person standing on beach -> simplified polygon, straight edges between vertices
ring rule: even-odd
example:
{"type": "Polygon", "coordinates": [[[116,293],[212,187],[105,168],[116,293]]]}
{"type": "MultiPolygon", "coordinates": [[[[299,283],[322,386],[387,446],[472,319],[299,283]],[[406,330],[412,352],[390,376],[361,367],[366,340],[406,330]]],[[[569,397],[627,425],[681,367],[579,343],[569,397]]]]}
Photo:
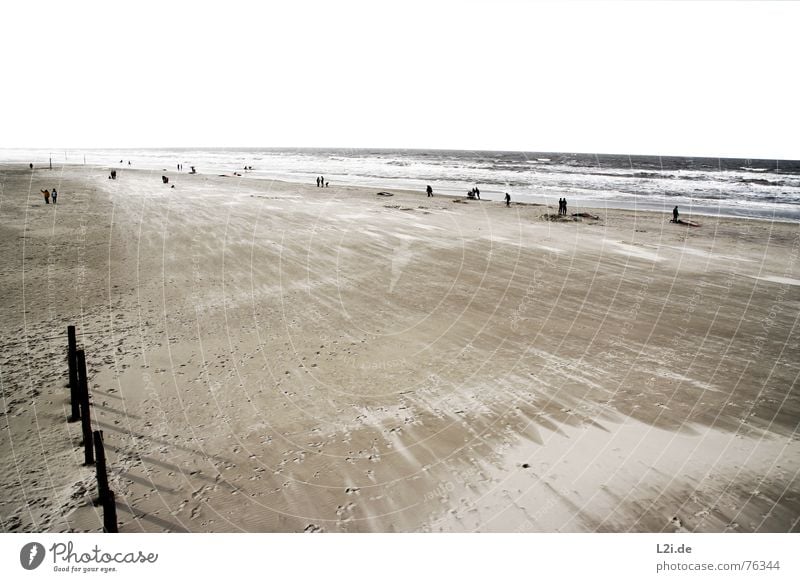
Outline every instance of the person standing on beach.
{"type": "Polygon", "coordinates": [[[477,186],[475,188],[475,194],[478,200],[480,200],[480,192],[477,186]]]}
{"type": "Polygon", "coordinates": [[[50,192],[47,190],[42,190],[43,196],[44,194],[45,203],[48,204],[49,204],[50,192]]]}
{"type": "Polygon", "coordinates": [[[563,200],[563,214],[566,216],[568,212],[567,209],[567,201],[565,197],[563,200]]]}
{"type": "Polygon", "coordinates": [[[320,180],[319,175],[316,179],[316,186],[319,187],[320,185],[320,180]]]}
{"type": "Polygon", "coordinates": [[[511,198],[509,193],[505,193],[505,199],[507,208],[508,207],[510,207],[510,204],[511,198]]]}
{"type": "Polygon", "coordinates": [[[427,197],[433,197],[433,190],[431,186],[429,185],[428,184],[426,189],[427,197]]]}
{"type": "Polygon", "coordinates": [[[33,169],[33,163],[30,163],[29,166],[32,171],[33,169]]]}
{"type": "Polygon", "coordinates": [[[53,188],[52,193],[52,200],[53,204],[56,204],[57,202],[57,198],[58,194],[56,188],[53,188]]]}
{"type": "Polygon", "coordinates": [[[673,222],[678,224],[679,216],[678,206],[676,205],[673,210],[673,222]]]}
{"type": "Polygon", "coordinates": [[[559,216],[562,215],[563,207],[563,199],[561,198],[559,198],[558,205],[558,214],[559,216]]]}

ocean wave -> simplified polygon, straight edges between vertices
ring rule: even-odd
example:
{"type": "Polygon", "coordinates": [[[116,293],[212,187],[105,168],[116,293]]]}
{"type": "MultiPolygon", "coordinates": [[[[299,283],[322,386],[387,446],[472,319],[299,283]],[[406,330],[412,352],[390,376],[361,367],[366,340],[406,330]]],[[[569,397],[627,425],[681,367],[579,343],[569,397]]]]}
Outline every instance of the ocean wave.
{"type": "Polygon", "coordinates": [[[782,186],[785,184],[781,181],[772,181],[765,179],[760,179],[752,178],[754,179],[742,178],[738,178],[741,183],[762,185],[767,186],[782,186]]]}
{"type": "Polygon", "coordinates": [[[46,150],[0,150],[0,161],[47,164],[51,155],[54,163],[81,164],[85,155],[88,164],[118,167],[120,159],[133,160],[135,168],[153,169],[172,168],[176,162],[196,166],[199,172],[209,174],[228,172],[244,163],[258,166],[252,177],[313,181],[315,174],[330,177],[331,183],[417,189],[430,182],[438,190],[462,192],[477,184],[484,191],[509,191],[513,196],[524,195],[552,198],[564,193],[611,204],[627,201],[678,201],[682,199],[703,200],[723,208],[791,206],[800,207],[800,161],[736,160],[675,157],[511,152],[309,149],[184,149],[157,150],[73,150],[52,154],[46,150]]]}

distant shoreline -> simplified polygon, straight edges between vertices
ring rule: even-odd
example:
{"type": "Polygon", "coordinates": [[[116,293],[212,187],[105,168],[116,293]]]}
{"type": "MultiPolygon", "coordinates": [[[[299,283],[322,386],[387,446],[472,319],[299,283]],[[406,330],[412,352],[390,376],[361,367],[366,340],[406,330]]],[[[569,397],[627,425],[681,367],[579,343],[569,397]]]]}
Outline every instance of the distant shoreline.
{"type": "MultiPolygon", "coordinates": [[[[596,214],[612,210],[670,215],[675,203],[669,202],[661,203],[644,200],[631,203],[611,198],[604,204],[598,204],[599,200],[568,196],[569,212],[588,210],[596,214]]],[[[777,222],[792,224],[800,223],[800,206],[795,211],[796,217],[781,215],[748,216],[729,212],[715,212],[711,205],[689,205],[678,203],[681,216],[694,216],[710,218],[737,219],[752,221],[777,222]]],[[[48,171],[57,172],[62,165],[69,168],[85,167],[105,171],[116,169],[121,172],[142,172],[159,174],[163,173],[172,178],[191,174],[187,171],[145,168],[115,164],[93,164],[65,163],[51,169],[34,166],[34,171],[48,171]]],[[[309,186],[306,182],[271,177],[255,173],[236,170],[241,176],[205,171],[201,168],[197,171],[196,176],[219,177],[224,175],[228,177],[261,181],[271,181],[294,186],[309,186]]],[[[366,191],[381,190],[415,194],[425,198],[424,191],[406,187],[382,186],[360,183],[356,180],[352,182],[336,183],[335,186],[362,189],[366,191]]],[[[557,199],[540,201],[533,196],[512,195],[512,204],[557,208],[557,199]]],[[[500,197],[502,193],[490,188],[482,189],[483,199],[474,202],[487,202],[504,203],[500,197]]],[[[0,161],[0,169],[30,171],[25,163],[0,161]]],[[[466,200],[467,196],[452,190],[435,190],[435,196],[466,200]]]]}

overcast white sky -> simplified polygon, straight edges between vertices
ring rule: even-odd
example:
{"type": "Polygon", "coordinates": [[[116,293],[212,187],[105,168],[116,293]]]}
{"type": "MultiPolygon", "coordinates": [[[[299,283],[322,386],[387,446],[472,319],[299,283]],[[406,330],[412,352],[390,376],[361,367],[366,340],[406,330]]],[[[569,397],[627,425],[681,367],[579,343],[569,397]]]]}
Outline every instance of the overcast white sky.
{"type": "Polygon", "coordinates": [[[494,149],[800,158],[798,3],[689,2],[561,3],[514,1],[409,2],[297,1],[265,2],[218,1],[214,2],[61,2],[6,0],[0,4],[0,147],[320,146],[494,149]]]}

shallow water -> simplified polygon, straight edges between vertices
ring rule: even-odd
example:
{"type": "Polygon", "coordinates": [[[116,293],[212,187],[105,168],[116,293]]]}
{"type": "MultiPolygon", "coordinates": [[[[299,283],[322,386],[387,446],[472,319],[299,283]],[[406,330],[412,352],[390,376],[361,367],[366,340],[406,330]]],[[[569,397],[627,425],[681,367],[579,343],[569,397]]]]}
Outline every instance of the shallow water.
{"type": "Polygon", "coordinates": [[[275,179],[313,184],[319,175],[332,185],[359,185],[424,191],[428,184],[439,194],[464,194],[477,184],[484,199],[501,200],[507,191],[515,201],[554,205],[561,196],[568,199],[571,211],[578,207],[634,209],[669,212],[677,204],[683,214],[718,215],[800,222],[800,161],[614,155],[436,150],[408,150],[251,148],[247,149],[152,149],[51,151],[23,149],[0,149],[0,162],[33,163],[37,166],[87,163],[123,169],[129,167],[164,172],[175,172],[180,162],[186,172],[194,165],[200,174],[242,174],[243,178],[275,179]]]}

